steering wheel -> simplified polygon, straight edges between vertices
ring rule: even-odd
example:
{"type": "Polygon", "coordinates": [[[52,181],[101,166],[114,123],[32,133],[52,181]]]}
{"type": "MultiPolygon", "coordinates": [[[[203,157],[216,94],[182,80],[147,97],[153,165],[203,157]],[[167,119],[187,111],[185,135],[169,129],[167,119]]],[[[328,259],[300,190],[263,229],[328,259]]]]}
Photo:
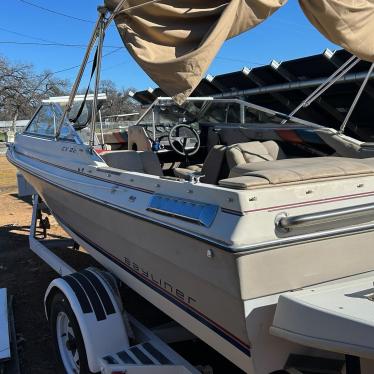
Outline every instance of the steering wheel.
{"type": "Polygon", "coordinates": [[[183,124],[177,124],[171,128],[169,133],[168,138],[170,145],[175,152],[181,155],[185,156],[189,156],[193,155],[197,153],[200,147],[201,142],[200,141],[200,137],[196,130],[194,130],[191,126],[183,124]],[[192,149],[189,149],[188,139],[196,139],[196,143],[192,149]],[[182,132],[182,135],[179,134],[182,132]]]}

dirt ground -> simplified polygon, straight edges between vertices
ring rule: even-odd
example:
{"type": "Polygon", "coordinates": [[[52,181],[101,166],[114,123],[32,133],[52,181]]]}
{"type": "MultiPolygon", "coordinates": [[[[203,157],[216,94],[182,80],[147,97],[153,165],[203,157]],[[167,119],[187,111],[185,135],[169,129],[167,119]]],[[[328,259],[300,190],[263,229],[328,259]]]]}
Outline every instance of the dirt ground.
{"type": "MultiPolygon", "coordinates": [[[[23,200],[17,197],[16,176],[16,170],[1,154],[0,159],[0,288],[7,288],[8,294],[14,296],[14,303],[13,307],[17,334],[19,342],[21,367],[22,373],[26,374],[33,373],[47,374],[59,372],[56,366],[54,351],[48,324],[44,314],[43,304],[44,294],[49,284],[58,275],[29,249],[28,238],[32,209],[31,199],[23,200]]],[[[67,251],[63,258],[74,262],[78,268],[88,266],[91,260],[84,253],[69,253],[73,251],[67,251]]],[[[52,217],[50,217],[51,229],[49,231],[50,237],[67,238],[67,236],[52,217]]],[[[63,246],[55,251],[64,251],[63,246]]]]}
{"type": "MultiPolygon", "coordinates": [[[[53,345],[48,324],[44,314],[43,304],[44,294],[50,282],[57,277],[56,273],[29,249],[28,238],[32,210],[31,199],[21,199],[17,197],[16,176],[16,169],[8,163],[5,157],[0,155],[0,288],[8,288],[8,294],[14,296],[14,311],[16,330],[19,339],[21,370],[22,374],[58,374],[62,372],[57,368],[53,345]]],[[[215,374],[223,373],[228,374],[242,373],[201,341],[197,340],[193,343],[180,343],[173,346],[176,350],[191,362],[196,364],[213,366],[215,374]]],[[[67,246],[67,236],[50,215],[51,228],[48,232],[49,238],[62,239],[52,250],[77,270],[93,265],[98,265],[86,254],[72,250],[70,241],[67,246]]],[[[141,297],[124,286],[122,290],[123,299],[126,300],[126,310],[135,315],[140,321],[148,326],[167,322],[168,318],[141,297]]]]}
{"type": "Polygon", "coordinates": [[[16,188],[16,168],[8,162],[5,156],[0,154],[0,194],[8,191],[9,192],[14,191],[16,188]]]}
{"type": "MultiPolygon", "coordinates": [[[[8,163],[4,156],[0,156],[0,284],[0,288],[8,288],[8,294],[14,296],[14,311],[16,330],[19,339],[20,355],[22,373],[57,373],[52,342],[47,321],[44,316],[43,301],[45,291],[49,283],[56,277],[56,273],[43,262],[28,248],[28,236],[32,209],[30,200],[22,200],[18,198],[16,184],[16,169],[8,163]]],[[[51,223],[51,234],[63,237],[67,237],[52,218],[51,223]]]]}

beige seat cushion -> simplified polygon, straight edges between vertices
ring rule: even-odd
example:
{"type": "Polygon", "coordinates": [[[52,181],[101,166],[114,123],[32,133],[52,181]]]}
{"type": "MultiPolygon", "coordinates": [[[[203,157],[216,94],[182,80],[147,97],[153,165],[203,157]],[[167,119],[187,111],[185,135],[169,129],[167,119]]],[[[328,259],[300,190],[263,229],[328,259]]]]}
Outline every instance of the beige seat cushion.
{"type": "Polygon", "coordinates": [[[266,179],[259,177],[241,176],[243,177],[239,177],[223,179],[219,181],[219,185],[226,188],[236,189],[240,189],[244,190],[254,188],[262,187],[266,186],[270,184],[266,179]]]}
{"type": "Polygon", "coordinates": [[[182,179],[189,180],[190,180],[190,178],[194,176],[201,175],[201,169],[199,170],[192,170],[188,168],[174,168],[173,172],[175,177],[182,179]]]}
{"type": "Polygon", "coordinates": [[[191,171],[197,172],[201,172],[202,168],[203,168],[203,164],[193,164],[195,165],[191,165],[187,166],[187,169],[191,171]]]}
{"type": "Polygon", "coordinates": [[[228,164],[230,169],[236,166],[241,164],[262,162],[265,161],[270,161],[287,158],[284,153],[275,141],[267,141],[265,142],[253,141],[251,142],[235,144],[229,147],[226,154],[228,164]]]}
{"type": "Polygon", "coordinates": [[[363,160],[342,158],[343,157],[334,157],[331,156],[327,157],[296,158],[257,163],[240,164],[230,170],[229,177],[236,177],[246,175],[251,172],[261,171],[273,169],[283,169],[281,170],[292,168],[305,168],[310,165],[314,165],[322,163],[325,165],[333,165],[334,167],[338,166],[345,169],[344,174],[350,174],[361,173],[364,167],[365,168],[363,160]],[[362,165],[358,165],[355,161],[359,162],[362,165]],[[344,161],[349,159],[349,162],[344,161]]]}
{"type": "Polygon", "coordinates": [[[258,166],[263,165],[264,169],[259,168],[243,174],[239,176],[235,173],[231,173],[229,178],[218,183],[223,186],[231,186],[231,188],[245,189],[268,184],[273,185],[285,183],[291,183],[315,180],[327,178],[335,178],[340,177],[374,173],[374,159],[365,159],[367,160],[335,157],[316,157],[318,158],[294,159],[290,159],[257,163],[258,166]],[[254,182],[253,177],[265,180],[263,185],[257,180],[254,182]]]}
{"type": "Polygon", "coordinates": [[[106,152],[100,155],[108,166],[119,169],[136,172],[159,176],[163,175],[162,169],[160,163],[156,154],[152,152],[142,152],[132,151],[116,151],[106,152]]]}

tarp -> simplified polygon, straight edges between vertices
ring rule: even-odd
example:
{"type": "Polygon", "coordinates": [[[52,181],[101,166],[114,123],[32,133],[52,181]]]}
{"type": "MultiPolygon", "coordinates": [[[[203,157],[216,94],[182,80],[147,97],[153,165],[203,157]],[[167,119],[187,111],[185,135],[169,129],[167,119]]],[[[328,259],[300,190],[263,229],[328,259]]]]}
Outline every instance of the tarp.
{"type": "MultiPolygon", "coordinates": [[[[198,84],[216,55],[225,41],[256,26],[266,19],[287,2],[287,0],[163,0],[130,10],[127,9],[140,4],[147,3],[147,0],[128,0],[115,18],[116,25],[126,47],[145,72],[159,85],[161,89],[180,103],[186,99],[198,84]]],[[[333,42],[364,59],[374,62],[374,0],[299,0],[301,7],[308,18],[318,30],[333,42]]],[[[121,0],[105,0],[106,5],[112,12],[121,0]]]]}
{"type": "Polygon", "coordinates": [[[374,0],[298,0],[305,14],[312,24],[328,39],[334,43],[339,45],[353,54],[364,60],[374,62],[374,0]]]}

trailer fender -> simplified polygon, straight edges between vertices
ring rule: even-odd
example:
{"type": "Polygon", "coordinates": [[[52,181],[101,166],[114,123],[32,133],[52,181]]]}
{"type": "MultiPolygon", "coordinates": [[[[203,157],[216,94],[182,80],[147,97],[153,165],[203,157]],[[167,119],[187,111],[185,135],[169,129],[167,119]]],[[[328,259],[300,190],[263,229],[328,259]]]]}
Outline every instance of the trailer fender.
{"type": "Polygon", "coordinates": [[[61,292],[68,300],[78,322],[84,342],[89,367],[92,372],[96,372],[100,371],[100,359],[110,353],[119,351],[129,347],[129,343],[127,331],[122,312],[122,307],[118,296],[115,289],[108,280],[108,275],[98,269],[91,268],[62,277],[54,279],[50,284],[46,292],[44,300],[45,312],[48,320],[50,315],[50,307],[52,299],[57,292],[61,292]]]}

